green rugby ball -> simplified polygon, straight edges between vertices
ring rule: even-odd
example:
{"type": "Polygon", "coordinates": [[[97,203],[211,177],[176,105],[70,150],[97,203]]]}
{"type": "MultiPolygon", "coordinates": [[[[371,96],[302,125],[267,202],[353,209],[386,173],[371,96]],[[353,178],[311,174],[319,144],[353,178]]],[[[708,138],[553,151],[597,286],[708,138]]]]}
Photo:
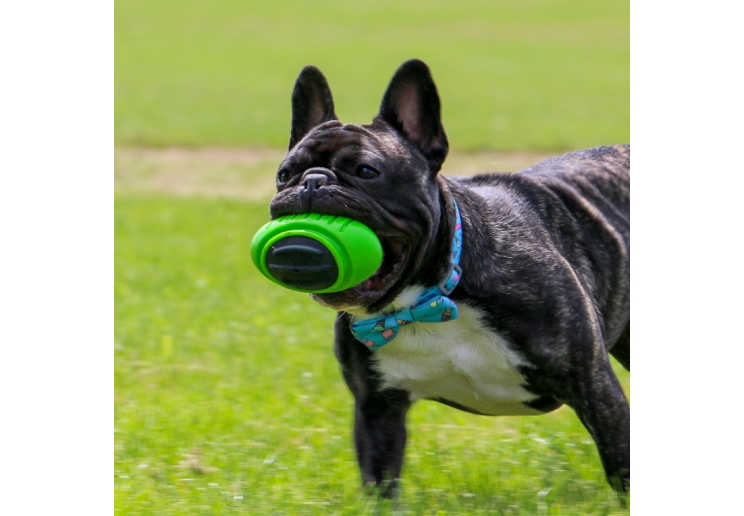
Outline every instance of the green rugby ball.
{"type": "Polygon", "coordinates": [[[264,225],[255,235],[251,244],[251,257],[255,265],[264,276],[283,287],[300,292],[313,293],[339,292],[355,286],[369,278],[379,269],[383,259],[383,250],[379,239],[369,227],[350,218],[316,214],[303,214],[280,217],[264,225]]]}

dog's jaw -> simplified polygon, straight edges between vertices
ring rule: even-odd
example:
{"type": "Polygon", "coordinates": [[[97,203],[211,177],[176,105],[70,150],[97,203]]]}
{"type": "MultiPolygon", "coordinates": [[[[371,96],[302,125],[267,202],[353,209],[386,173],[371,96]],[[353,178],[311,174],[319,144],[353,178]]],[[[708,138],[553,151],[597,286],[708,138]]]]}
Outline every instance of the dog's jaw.
{"type": "Polygon", "coordinates": [[[345,312],[350,314],[359,316],[363,316],[367,313],[366,309],[362,306],[344,305],[345,304],[336,305],[332,305],[328,303],[321,298],[316,294],[310,294],[310,298],[317,303],[325,308],[329,308],[335,311],[341,312],[345,312]]]}
{"type": "MultiPolygon", "coordinates": [[[[382,313],[394,310],[398,310],[404,308],[413,304],[419,296],[424,287],[419,285],[405,287],[402,292],[397,295],[390,303],[375,313],[382,313]]],[[[348,313],[354,316],[362,317],[366,317],[370,315],[369,311],[365,306],[343,305],[330,305],[316,294],[310,294],[311,299],[322,306],[339,311],[348,313]]]]}
{"type": "Polygon", "coordinates": [[[335,310],[353,313],[357,311],[369,312],[370,307],[376,306],[390,297],[388,293],[400,291],[399,284],[403,278],[411,253],[408,241],[404,238],[380,236],[384,253],[383,262],[377,272],[369,278],[357,285],[345,291],[311,295],[312,299],[321,305],[335,310]]]}

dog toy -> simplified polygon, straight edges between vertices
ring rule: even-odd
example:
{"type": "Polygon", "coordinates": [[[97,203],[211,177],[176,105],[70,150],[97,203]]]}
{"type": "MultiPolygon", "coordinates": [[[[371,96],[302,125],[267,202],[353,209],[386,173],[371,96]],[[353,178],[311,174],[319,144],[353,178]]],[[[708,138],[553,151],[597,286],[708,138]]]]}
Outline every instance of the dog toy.
{"type": "Polygon", "coordinates": [[[262,226],[254,237],[251,244],[251,257],[258,270],[270,280],[286,288],[300,292],[315,293],[338,292],[352,287],[371,277],[382,265],[383,253],[381,242],[371,229],[360,222],[344,217],[315,214],[303,214],[280,217],[262,226]]]}

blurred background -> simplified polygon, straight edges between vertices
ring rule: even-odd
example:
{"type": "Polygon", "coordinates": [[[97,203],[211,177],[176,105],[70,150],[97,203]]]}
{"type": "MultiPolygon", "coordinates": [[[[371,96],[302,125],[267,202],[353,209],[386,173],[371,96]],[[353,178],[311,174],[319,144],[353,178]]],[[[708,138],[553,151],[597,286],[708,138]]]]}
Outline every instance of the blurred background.
{"type": "MultiPolygon", "coordinates": [[[[297,73],[307,64],[317,65],[328,78],[341,121],[358,124],[371,122],[392,73],[402,62],[415,56],[429,64],[442,101],[442,116],[452,150],[442,171],[450,175],[496,170],[513,171],[560,152],[607,144],[629,143],[629,2],[609,0],[336,1],[120,0],[115,3],[115,375],[115,510],[122,514],[298,514],[423,513],[576,514],[627,514],[606,486],[593,442],[569,408],[543,417],[484,418],[430,403],[418,403],[409,414],[411,437],[404,470],[405,497],[394,505],[362,496],[350,435],[352,403],[331,351],[333,313],[310,302],[307,296],[283,290],[257,275],[247,254],[251,236],[267,219],[276,168],[288,143],[291,93],[297,73]]],[[[629,376],[617,368],[628,393],[629,376]]]]}
{"type": "Polygon", "coordinates": [[[290,92],[297,74],[307,63],[317,65],[328,77],[342,122],[368,123],[375,114],[385,87],[397,66],[407,59],[418,57],[429,64],[443,100],[443,119],[454,150],[541,150],[556,151],[629,141],[629,3],[615,0],[505,0],[429,1],[359,0],[352,2],[321,0],[313,2],[277,1],[122,0],[116,3],[116,143],[123,146],[174,146],[285,147],[287,142],[290,92]]]}

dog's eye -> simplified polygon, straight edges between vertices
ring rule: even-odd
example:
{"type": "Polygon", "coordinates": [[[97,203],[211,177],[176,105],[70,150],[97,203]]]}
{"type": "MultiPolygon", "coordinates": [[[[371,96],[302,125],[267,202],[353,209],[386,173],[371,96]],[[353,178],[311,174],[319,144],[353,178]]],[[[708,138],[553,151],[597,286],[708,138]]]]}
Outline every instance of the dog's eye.
{"type": "Polygon", "coordinates": [[[365,165],[360,165],[357,169],[357,176],[363,179],[373,179],[379,176],[380,173],[375,169],[369,166],[365,165]]]}
{"type": "Polygon", "coordinates": [[[277,177],[278,181],[281,183],[286,183],[291,177],[291,173],[288,169],[283,169],[278,172],[277,177]]]}

